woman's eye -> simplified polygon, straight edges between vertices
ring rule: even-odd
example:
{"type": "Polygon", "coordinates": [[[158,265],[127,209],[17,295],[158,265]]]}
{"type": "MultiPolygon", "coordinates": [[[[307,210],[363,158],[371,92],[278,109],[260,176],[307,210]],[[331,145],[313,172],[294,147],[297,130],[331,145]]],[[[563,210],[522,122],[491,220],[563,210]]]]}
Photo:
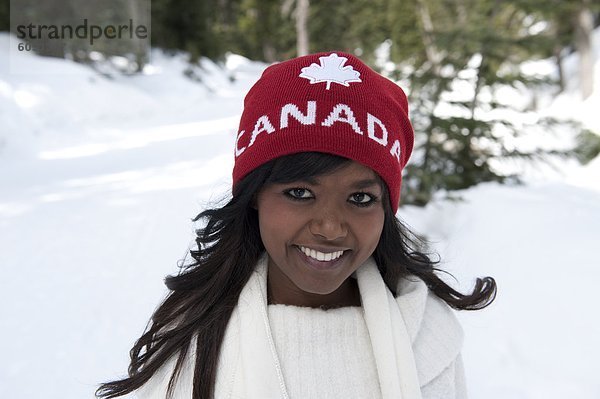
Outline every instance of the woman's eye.
{"type": "Polygon", "coordinates": [[[350,197],[354,200],[353,201],[359,204],[367,204],[373,201],[373,199],[369,194],[363,193],[355,193],[350,197]]]}
{"type": "Polygon", "coordinates": [[[287,192],[285,193],[295,199],[307,199],[312,198],[312,196],[309,190],[302,188],[296,188],[285,191],[287,192]]]}

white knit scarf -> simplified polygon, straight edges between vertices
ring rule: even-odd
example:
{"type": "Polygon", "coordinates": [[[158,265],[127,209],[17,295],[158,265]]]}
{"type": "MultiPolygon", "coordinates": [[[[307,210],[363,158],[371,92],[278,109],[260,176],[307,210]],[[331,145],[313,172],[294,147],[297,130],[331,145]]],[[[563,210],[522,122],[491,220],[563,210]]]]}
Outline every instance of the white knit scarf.
{"type": "MultiPolygon", "coordinates": [[[[229,368],[226,362],[222,362],[217,381],[218,397],[242,397],[248,399],[261,399],[274,398],[289,399],[282,371],[271,333],[267,310],[267,269],[268,259],[266,252],[260,259],[252,276],[242,292],[228,329],[239,329],[240,335],[227,330],[225,344],[231,343],[227,336],[236,335],[239,340],[239,366],[229,368]],[[220,395],[221,387],[228,391],[224,396],[220,395]]],[[[369,258],[355,273],[357,280],[366,323],[371,341],[383,399],[421,399],[421,394],[416,365],[409,334],[396,300],[385,284],[373,259],[369,258]]]]}

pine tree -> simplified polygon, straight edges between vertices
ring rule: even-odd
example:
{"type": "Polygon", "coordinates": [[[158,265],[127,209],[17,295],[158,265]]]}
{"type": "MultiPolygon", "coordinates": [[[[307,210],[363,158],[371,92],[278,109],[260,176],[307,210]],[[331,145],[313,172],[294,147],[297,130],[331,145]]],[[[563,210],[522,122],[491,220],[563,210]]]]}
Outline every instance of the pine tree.
{"type": "Polygon", "coordinates": [[[309,21],[309,26],[311,41],[311,50],[316,51],[340,50],[356,54],[368,62],[373,61],[373,50],[386,39],[386,26],[382,23],[386,16],[386,1],[382,0],[358,0],[349,2],[342,0],[312,0],[311,5],[311,17],[309,21]]]}
{"type": "MultiPolygon", "coordinates": [[[[528,111],[503,102],[494,95],[497,88],[503,86],[529,86],[546,83],[523,75],[517,67],[520,63],[535,56],[551,54],[550,38],[544,33],[530,33],[527,28],[532,16],[520,7],[518,2],[487,0],[450,0],[446,1],[414,0],[414,15],[422,44],[412,48],[417,51],[401,62],[397,77],[406,79],[409,83],[413,122],[417,133],[415,157],[407,169],[403,195],[404,203],[425,205],[437,190],[454,190],[466,188],[481,182],[494,181],[502,182],[509,178],[518,182],[517,176],[504,176],[491,166],[496,159],[523,158],[542,160],[548,153],[563,154],[567,152],[534,150],[529,152],[519,151],[507,145],[505,136],[518,136],[522,128],[509,118],[491,118],[498,110],[521,112],[528,111]]],[[[554,121],[537,121],[538,125],[544,123],[551,129],[554,121]]],[[[415,37],[405,38],[414,44],[415,37]]]]}
{"type": "Polygon", "coordinates": [[[221,53],[220,41],[213,31],[213,24],[216,18],[216,12],[215,1],[195,0],[191,1],[183,0],[153,0],[152,5],[152,44],[163,49],[188,51],[191,62],[195,62],[199,57],[204,56],[211,58],[217,58],[221,53]]]}
{"type": "Polygon", "coordinates": [[[243,0],[240,6],[237,24],[238,33],[237,44],[231,49],[239,48],[241,54],[253,59],[273,62],[295,56],[296,52],[295,45],[296,40],[295,35],[294,23],[289,15],[282,10],[282,2],[278,0],[243,0]]]}
{"type": "Polygon", "coordinates": [[[539,1],[533,0],[512,0],[531,15],[541,16],[548,25],[547,29],[552,35],[553,56],[555,57],[560,76],[560,89],[564,91],[564,78],[562,68],[562,59],[564,54],[576,51],[580,54],[580,75],[579,80],[582,97],[586,98],[591,92],[593,85],[593,60],[591,44],[592,36],[592,30],[600,24],[600,2],[589,0],[572,0],[568,1],[558,0],[548,0],[545,7],[540,6],[539,1]]]}

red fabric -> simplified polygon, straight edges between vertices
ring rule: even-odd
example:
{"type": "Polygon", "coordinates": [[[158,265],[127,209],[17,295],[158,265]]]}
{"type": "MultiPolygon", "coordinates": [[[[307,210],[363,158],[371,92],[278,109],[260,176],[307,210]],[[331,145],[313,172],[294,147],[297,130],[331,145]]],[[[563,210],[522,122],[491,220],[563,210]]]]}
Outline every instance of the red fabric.
{"type": "Polygon", "coordinates": [[[254,169],[267,162],[280,156],[309,151],[329,153],[352,159],[372,169],[381,176],[388,186],[392,208],[395,214],[399,204],[402,169],[407,163],[413,149],[414,135],[408,116],[408,105],[406,95],[399,86],[374,71],[353,55],[340,52],[314,54],[289,60],[269,66],[244,98],[244,109],[239,126],[235,154],[235,165],[233,171],[233,186],[254,169]],[[400,150],[399,159],[392,152],[396,141],[400,150]],[[387,144],[384,140],[382,124],[387,132],[387,144]],[[316,110],[312,116],[309,110],[312,106],[316,110]],[[349,123],[353,117],[356,123],[349,123]]]}

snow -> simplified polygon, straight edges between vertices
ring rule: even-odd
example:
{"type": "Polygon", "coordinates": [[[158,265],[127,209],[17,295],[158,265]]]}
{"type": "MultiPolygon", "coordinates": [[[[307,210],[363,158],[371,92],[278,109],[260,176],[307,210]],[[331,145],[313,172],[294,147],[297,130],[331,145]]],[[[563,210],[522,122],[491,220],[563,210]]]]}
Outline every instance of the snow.
{"type": "MultiPolygon", "coordinates": [[[[128,351],[141,334],[153,310],[167,293],[162,278],[177,271],[178,261],[185,258],[193,239],[192,217],[227,194],[230,185],[234,142],[243,95],[265,66],[232,54],[222,66],[206,60],[190,70],[185,54],[170,55],[154,50],[151,65],[142,75],[106,77],[74,62],[10,53],[22,67],[21,74],[9,71],[6,61],[9,36],[0,33],[0,264],[3,276],[0,286],[3,329],[3,360],[0,364],[0,398],[91,398],[98,383],[126,375],[128,351]]],[[[600,157],[583,167],[572,161],[555,162],[556,168],[525,168],[526,186],[484,184],[457,193],[463,200],[449,200],[441,193],[425,208],[402,206],[398,215],[417,231],[428,235],[443,261],[442,266],[457,277],[457,286],[468,291],[476,276],[495,276],[499,287],[497,302],[481,312],[458,312],[466,333],[464,356],[471,398],[565,398],[591,399],[600,397],[595,361],[600,355],[600,322],[593,293],[600,274],[595,248],[600,239],[600,157]]],[[[592,96],[583,102],[572,88],[538,112],[573,116],[598,133],[596,112],[600,107],[600,92],[597,85],[592,96]]],[[[567,60],[567,72],[574,76],[576,63],[567,60]]],[[[552,70],[546,60],[536,71],[552,70]]],[[[600,63],[596,62],[596,82],[600,82],[600,63]]]]}
{"type": "Polygon", "coordinates": [[[542,182],[525,186],[504,186],[493,183],[480,185],[462,192],[463,202],[436,201],[423,209],[406,209],[404,217],[417,230],[429,232],[431,239],[437,242],[444,269],[448,270],[459,280],[461,289],[468,290],[474,282],[472,277],[492,275],[499,286],[497,300],[484,311],[458,313],[466,333],[465,359],[472,398],[597,398],[600,392],[595,361],[600,354],[600,318],[596,309],[595,288],[598,276],[597,258],[594,249],[599,240],[600,212],[600,192],[577,188],[564,183],[542,182]]]}

